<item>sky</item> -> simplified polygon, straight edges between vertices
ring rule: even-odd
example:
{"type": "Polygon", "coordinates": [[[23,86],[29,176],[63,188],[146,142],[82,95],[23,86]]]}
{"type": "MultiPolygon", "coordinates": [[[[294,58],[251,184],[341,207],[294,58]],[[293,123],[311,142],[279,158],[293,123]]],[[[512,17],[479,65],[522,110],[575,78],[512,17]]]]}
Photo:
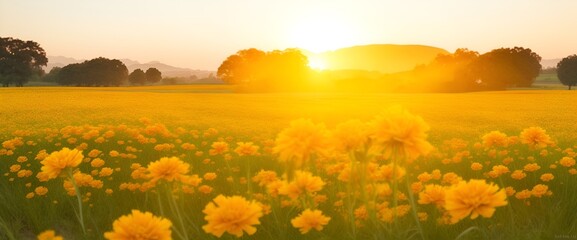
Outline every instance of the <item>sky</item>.
{"type": "Polygon", "coordinates": [[[264,0],[101,0],[97,1],[81,0],[0,0],[0,37],[10,37],[38,42],[48,55],[87,59],[102,57],[114,59],[130,59],[142,62],[158,61],[175,66],[206,70],[216,70],[225,58],[241,49],[256,48],[266,51],[298,47],[317,52],[357,45],[376,44],[419,44],[443,48],[451,52],[458,48],[466,48],[483,53],[497,48],[518,46],[530,48],[545,59],[562,58],[577,52],[577,0],[418,0],[393,1],[385,0],[296,0],[286,1],[264,0]]]}

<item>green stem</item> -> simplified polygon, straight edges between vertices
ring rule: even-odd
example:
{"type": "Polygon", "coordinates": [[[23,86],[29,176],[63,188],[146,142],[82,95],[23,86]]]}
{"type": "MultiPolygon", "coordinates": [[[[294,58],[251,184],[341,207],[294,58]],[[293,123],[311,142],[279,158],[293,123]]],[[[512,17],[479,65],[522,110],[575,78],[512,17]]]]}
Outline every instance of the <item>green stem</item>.
{"type": "Polygon", "coordinates": [[[408,178],[407,179],[407,188],[413,216],[415,220],[418,230],[421,236],[421,239],[425,240],[426,238],[418,216],[417,209],[416,210],[417,205],[415,203],[414,196],[409,183],[408,178]]]}
{"type": "Polygon", "coordinates": [[[72,169],[68,169],[68,176],[71,182],[74,187],[76,195],[78,205],[79,209],[77,213],[75,212],[79,221],[84,235],[86,235],[86,230],[84,222],[83,209],[82,204],[82,200],[80,191],[76,183],[72,173],[72,169]]]}

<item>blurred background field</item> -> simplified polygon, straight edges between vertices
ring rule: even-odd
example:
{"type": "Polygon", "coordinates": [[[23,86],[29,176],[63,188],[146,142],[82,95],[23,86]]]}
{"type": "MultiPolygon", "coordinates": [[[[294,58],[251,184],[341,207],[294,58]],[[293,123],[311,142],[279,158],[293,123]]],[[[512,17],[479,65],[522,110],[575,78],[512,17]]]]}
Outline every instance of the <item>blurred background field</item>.
{"type": "Polygon", "coordinates": [[[234,134],[249,134],[253,136],[273,137],[292,120],[299,118],[309,118],[316,122],[324,122],[330,127],[344,120],[351,119],[369,120],[381,111],[392,105],[400,105],[421,116],[431,127],[429,139],[433,142],[451,137],[477,138],[490,131],[497,129],[508,134],[516,134],[526,127],[539,126],[547,130],[550,135],[561,142],[577,140],[577,107],[574,93],[570,91],[553,90],[549,91],[523,90],[499,92],[408,94],[358,93],[278,93],[256,94],[228,94],[233,90],[230,86],[218,85],[192,85],[188,86],[160,86],[105,88],[45,87],[8,88],[0,89],[0,101],[3,106],[0,116],[1,132],[5,135],[15,130],[31,130],[47,128],[61,128],[68,125],[101,124],[138,124],[138,118],[147,117],[153,121],[165,124],[170,128],[182,127],[193,129],[205,129],[211,127],[234,134]]]}

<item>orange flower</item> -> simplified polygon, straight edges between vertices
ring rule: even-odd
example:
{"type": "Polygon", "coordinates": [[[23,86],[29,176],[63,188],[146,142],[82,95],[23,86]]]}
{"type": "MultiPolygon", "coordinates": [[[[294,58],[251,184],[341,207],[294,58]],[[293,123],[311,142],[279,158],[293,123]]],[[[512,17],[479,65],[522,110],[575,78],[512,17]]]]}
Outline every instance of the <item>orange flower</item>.
{"type": "Polygon", "coordinates": [[[480,215],[486,218],[491,218],[497,207],[507,205],[507,198],[505,190],[493,184],[488,184],[483,180],[472,179],[468,182],[462,181],[447,190],[445,200],[445,208],[451,216],[451,222],[455,223],[468,216],[471,215],[471,219],[475,219],[480,215]]]}
{"type": "Polygon", "coordinates": [[[329,133],[324,124],[315,124],[309,119],[299,119],[291,122],[290,127],[285,129],[279,133],[276,139],[273,153],[278,154],[280,162],[292,162],[296,168],[300,167],[309,160],[312,154],[316,154],[325,155],[328,145],[328,135],[329,133]]]}
{"type": "Polygon", "coordinates": [[[279,194],[288,196],[292,199],[298,198],[301,194],[305,193],[312,194],[316,192],[321,190],[325,184],[321,178],[317,176],[313,176],[312,173],[308,172],[301,171],[297,171],[293,180],[289,183],[284,184],[279,190],[279,194]]]}
{"type": "Polygon", "coordinates": [[[392,157],[404,157],[410,162],[422,155],[428,154],[433,148],[431,144],[427,141],[427,132],[430,128],[421,117],[410,114],[408,111],[399,107],[393,107],[388,109],[385,113],[376,117],[369,125],[369,137],[374,141],[370,151],[375,154],[381,153],[386,160],[392,157]]]}
{"type": "Polygon", "coordinates": [[[151,180],[153,182],[163,179],[169,182],[176,180],[181,180],[189,171],[190,165],[181,161],[178,157],[164,157],[159,160],[151,163],[148,165],[147,169],[149,173],[148,176],[151,180]]]}
{"type": "Polygon", "coordinates": [[[38,235],[37,238],[39,240],[63,240],[63,237],[56,235],[54,230],[46,230],[38,235]]]}
{"type": "Polygon", "coordinates": [[[322,211],[318,210],[314,210],[306,209],[298,216],[292,219],[291,223],[293,227],[298,228],[301,234],[306,234],[312,229],[314,229],[321,232],[325,225],[327,225],[331,218],[323,215],[322,211]]]}
{"type": "Polygon", "coordinates": [[[68,148],[63,148],[62,150],[53,152],[48,157],[44,158],[41,162],[42,165],[41,170],[49,179],[53,179],[59,176],[64,169],[77,167],[81,163],[84,158],[82,151],[75,149],[71,150],[68,148]]]}
{"type": "Polygon", "coordinates": [[[421,204],[434,204],[439,207],[443,207],[445,204],[445,192],[446,188],[442,186],[434,184],[430,184],[425,186],[425,190],[424,191],[419,193],[419,198],[418,203],[421,204]]]}
{"type": "Polygon", "coordinates": [[[520,135],[521,142],[528,145],[529,147],[533,149],[537,149],[544,148],[548,146],[553,145],[553,142],[550,137],[546,132],[545,130],[539,127],[530,127],[523,130],[520,135]]]}
{"type": "Polygon", "coordinates": [[[238,141],[237,146],[234,151],[240,156],[251,156],[258,155],[259,146],[254,145],[252,142],[239,142],[238,141]]]}
{"type": "Polygon", "coordinates": [[[137,210],[132,210],[131,214],[122,216],[113,222],[113,231],[104,233],[104,237],[109,240],[130,240],[134,239],[145,240],[171,240],[171,226],[172,224],[170,220],[163,218],[154,216],[152,213],[146,212],[143,213],[137,210]]]}
{"type": "Polygon", "coordinates": [[[259,225],[260,223],[259,219],[263,214],[261,204],[254,201],[250,202],[240,196],[227,197],[220,195],[207,204],[203,211],[206,214],[205,219],[208,223],[202,227],[205,232],[220,237],[226,232],[241,238],[245,231],[248,235],[252,235],[258,230],[252,225],[259,225]]]}
{"type": "Polygon", "coordinates": [[[497,147],[507,147],[509,142],[507,135],[498,131],[491,131],[483,136],[482,138],[484,147],[486,148],[497,147]]]}

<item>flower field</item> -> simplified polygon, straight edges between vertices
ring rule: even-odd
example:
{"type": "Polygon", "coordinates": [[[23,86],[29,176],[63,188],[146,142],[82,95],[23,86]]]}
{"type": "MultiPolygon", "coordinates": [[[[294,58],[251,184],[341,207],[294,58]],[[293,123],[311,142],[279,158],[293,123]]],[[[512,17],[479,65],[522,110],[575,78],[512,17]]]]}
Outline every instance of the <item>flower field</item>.
{"type": "Polygon", "coordinates": [[[455,94],[226,94],[229,89],[215,86],[196,87],[56,88],[0,89],[0,100],[4,107],[0,115],[0,239],[542,239],[577,238],[577,121],[577,107],[574,93],[565,91],[522,91],[455,94]]]}

